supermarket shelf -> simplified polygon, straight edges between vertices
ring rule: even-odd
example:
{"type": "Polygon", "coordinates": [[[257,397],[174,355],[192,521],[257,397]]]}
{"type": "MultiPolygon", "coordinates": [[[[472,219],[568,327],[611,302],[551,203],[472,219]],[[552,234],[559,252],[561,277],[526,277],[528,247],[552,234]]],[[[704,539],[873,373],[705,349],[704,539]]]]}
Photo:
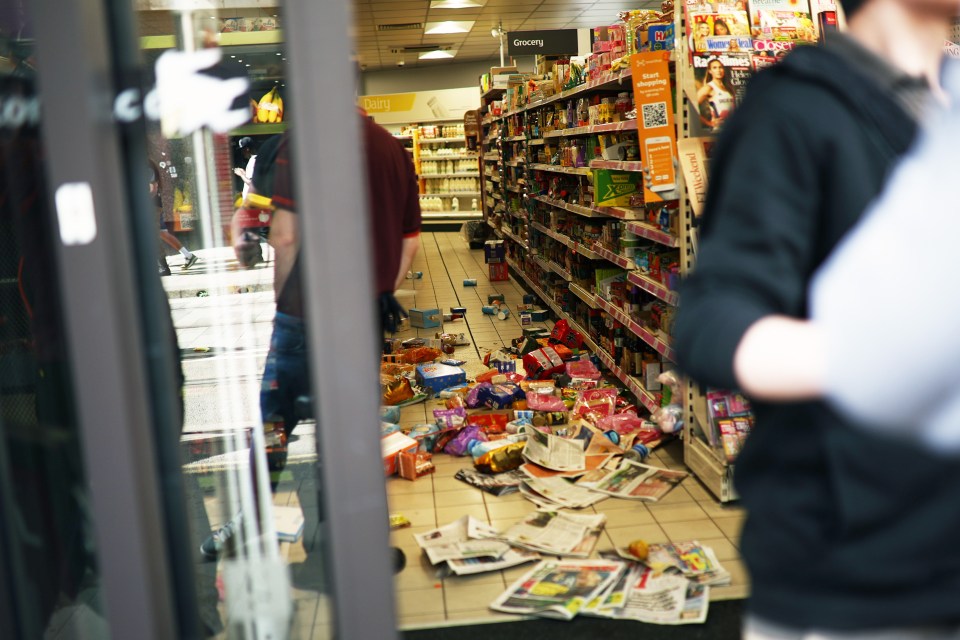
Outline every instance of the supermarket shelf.
{"type": "Polygon", "coordinates": [[[569,326],[580,333],[584,337],[584,342],[593,353],[597,353],[601,350],[596,343],[590,338],[588,332],[578,323],[571,317],[567,314],[566,318],[569,326]]]}
{"type": "Polygon", "coordinates": [[[523,141],[527,140],[525,135],[518,135],[520,136],[515,136],[505,137],[502,139],[506,142],[516,142],[523,141]]]}
{"type": "Polygon", "coordinates": [[[565,235],[550,229],[542,224],[535,222],[531,222],[530,226],[557,241],[569,247],[571,242],[571,240],[565,235]]]}
{"type": "MultiPolygon", "coordinates": [[[[631,69],[626,70],[609,74],[567,90],[538,102],[532,103],[514,111],[505,113],[502,117],[507,117],[521,112],[538,108],[552,103],[559,100],[564,100],[584,92],[592,90],[605,88],[611,85],[617,85],[621,84],[623,80],[631,77],[631,69]]],[[[671,51],[671,58],[674,56],[671,51]]]]}
{"type": "Polygon", "coordinates": [[[495,162],[500,160],[500,157],[498,153],[494,153],[496,154],[486,154],[481,158],[485,161],[490,162],[492,161],[495,162]]]}
{"type": "Polygon", "coordinates": [[[567,167],[555,165],[535,163],[530,165],[530,169],[558,173],[587,176],[591,174],[591,169],[588,167],[567,167]]]}
{"type": "Polygon", "coordinates": [[[536,139],[532,139],[528,141],[528,146],[532,146],[543,145],[545,144],[545,140],[542,138],[538,138],[536,139]]]}
{"type": "Polygon", "coordinates": [[[433,138],[423,138],[422,136],[419,140],[420,144],[427,143],[440,143],[461,142],[465,143],[466,142],[465,138],[459,137],[433,138]]]}
{"type": "Polygon", "coordinates": [[[662,284],[637,271],[632,271],[627,274],[627,281],[639,287],[645,291],[672,305],[677,305],[679,297],[677,293],[672,291],[662,284]]]}
{"type": "Polygon", "coordinates": [[[544,291],[540,288],[519,268],[517,264],[507,258],[507,263],[527,284],[540,298],[558,317],[567,318],[567,315],[548,297],[544,291]]]}
{"type": "Polygon", "coordinates": [[[672,362],[676,362],[676,357],[673,349],[646,329],[641,326],[620,309],[614,306],[598,295],[596,299],[598,306],[612,316],[619,322],[629,329],[632,333],[640,338],[659,353],[668,359],[672,362]]]}
{"type": "Polygon", "coordinates": [[[548,263],[552,271],[560,276],[569,283],[574,279],[571,273],[563,268],[561,265],[551,260],[547,260],[548,263]]]}
{"type": "Polygon", "coordinates": [[[449,193],[440,193],[420,194],[420,197],[477,197],[481,195],[479,192],[451,192],[449,193]]]}
{"type": "Polygon", "coordinates": [[[568,286],[570,291],[577,297],[585,303],[592,309],[599,309],[594,295],[575,283],[571,282],[568,286]]]}
{"type": "Polygon", "coordinates": [[[512,232],[509,228],[501,227],[500,230],[505,237],[509,238],[526,250],[529,250],[529,246],[526,241],[521,238],[512,232]]]}
{"type": "Polygon", "coordinates": [[[607,215],[602,209],[591,207],[587,207],[566,203],[562,201],[553,199],[546,196],[536,196],[534,199],[552,206],[569,211],[573,213],[587,217],[607,217],[607,215]]]}
{"type": "Polygon", "coordinates": [[[424,179],[450,178],[453,177],[468,177],[479,178],[481,174],[477,173],[468,173],[452,173],[430,174],[421,174],[420,177],[424,179]]]}
{"type": "Polygon", "coordinates": [[[513,167],[517,167],[522,164],[526,164],[526,160],[522,158],[515,158],[510,160],[505,163],[508,166],[513,167]]]}
{"type": "Polygon", "coordinates": [[[633,261],[625,257],[615,253],[599,245],[594,245],[593,250],[604,259],[628,271],[635,269],[636,265],[633,261]]]}
{"type": "Polygon", "coordinates": [[[738,497],[733,486],[734,466],[726,464],[714,450],[698,438],[692,437],[686,439],[684,443],[684,462],[696,476],[721,502],[735,501],[738,497]]]}
{"type": "Polygon", "coordinates": [[[592,160],[590,163],[590,167],[594,169],[607,169],[631,172],[643,172],[643,166],[640,161],[624,161],[602,160],[592,160]]]}
{"type": "Polygon", "coordinates": [[[475,154],[456,154],[430,155],[425,156],[421,153],[421,162],[426,161],[431,161],[431,162],[455,159],[479,159],[479,156],[475,154]]]}
{"type": "Polygon", "coordinates": [[[410,135],[401,135],[393,134],[393,137],[397,140],[402,140],[400,141],[408,140],[412,140],[414,136],[410,135]]]}
{"type": "Polygon", "coordinates": [[[519,186],[513,185],[507,185],[507,190],[513,192],[517,193],[521,193],[521,189],[519,186]]]}
{"type": "Polygon", "coordinates": [[[281,122],[277,123],[270,123],[248,124],[229,131],[229,136],[238,136],[267,135],[281,133],[287,130],[287,122],[281,122]]]}
{"type": "Polygon", "coordinates": [[[481,100],[485,101],[492,98],[502,97],[506,93],[507,89],[504,87],[491,87],[485,92],[481,96],[481,100]]]}
{"type": "Polygon", "coordinates": [[[501,182],[501,178],[499,176],[491,175],[490,175],[485,177],[489,178],[492,182],[494,182],[498,183],[501,182]]]}
{"type": "Polygon", "coordinates": [[[648,224],[634,221],[628,221],[625,225],[626,229],[641,237],[675,248],[679,246],[679,239],[674,236],[648,224]]]}
{"type": "Polygon", "coordinates": [[[660,408],[655,398],[632,376],[628,374],[616,365],[612,357],[604,351],[598,349],[596,353],[598,357],[607,369],[616,377],[634,394],[644,407],[653,412],[660,408]]]}
{"type": "Polygon", "coordinates": [[[629,120],[627,121],[595,125],[582,126],[550,131],[543,134],[543,138],[565,137],[569,137],[611,132],[630,131],[637,131],[637,120],[629,120]]]}
{"type": "Polygon", "coordinates": [[[467,220],[482,219],[482,213],[478,211],[454,211],[429,212],[423,212],[421,215],[422,219],[427,220],[467,220]]]}

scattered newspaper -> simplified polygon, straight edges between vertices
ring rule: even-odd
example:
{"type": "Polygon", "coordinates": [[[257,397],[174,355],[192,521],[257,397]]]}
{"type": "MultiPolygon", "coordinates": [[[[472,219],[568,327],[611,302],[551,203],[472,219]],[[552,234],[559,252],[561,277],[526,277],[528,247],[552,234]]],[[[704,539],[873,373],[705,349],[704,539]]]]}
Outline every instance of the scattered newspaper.
{"type": "Polygon", "coordinates": [[[659,500],[688,476],[687,472],[670,470],[646,465],[623,459],[614,468],[605,467],[586,473],[577,480],[577,485],[618,498],[652,501],[659,500]]]}
{"type": "Polygon", "coordinates": [[[648,623],[669,625],[705,622],[709,604],[709,587],[689,580],[675,571],[659,574],[643,564],[630,562],[627,570],[619,580],[611,585],[580,612],[584,614],[615,619],[629,619],[648,623]]]}
{"type": "Polygon", "coordinates": [[[520,484],[527,476],[522,472],[517,470],[494,474],[487,474],[472,468],[463,468],[456,472],[455,478],[496,496],[501,496],[518,491],[520,484]]]}
{"type": "Polygon", "coordinates": [[[523,451],[523,455],[527,460],[543,467],[557,471],[585,471],[585,457],[584,444],[581,440],[567,438],[550,434],[533,427],[526,427],[524,433],[528,436],[523,451]]]}
{"type": "Polygon", "coordinates": [[[443,562],[481,557],[500,559],[511,549],[509,545],[495,538],[498,534],[496,530],[471,516],[465,516],[453,522],[425,533],[413,535],[418,545],[426,553],[431,564],[438,564],[443,562]]]}
{"type": "MultiPolygon", "coordinates": [[[[700,584],[716,586],[728,585],[731,581],[731,575],[719,562],[713,549],[695,540],[678,542],[649,544],[648,549],[648,556],[644,563],[656,572],[663,572],[669,569],[674,569],[689,579],[700,584]]],[[[618,554],[625,558],[633,558],[626,549],[618,549],[618,554]]]]}
{"type": "Polygon", "coordinates": [[[578,509],[590,506],[607,498],[608,496],[574,484],[561,477],[548,477],[544,478],[526,478],[521,487],[521,492],[529,499],[539,505],[546,504],[551,508],[566,507],[564,508],[578,509]]]}
{"type": "Polygon", "coordinates": [[[513,584],[490,605],[493,610],[524,615],[534,615],[569,620],[576,616],[586,603],[593,601],[609,584],[616,581],[625,569],[626,563],[616,560],[544,560],[513,584]]]}
{"type": "Polygon", "coordinates": [[[558,511],[547,511],[539,510],[531,513],[502,533],[499,538],[509,544],[553,555],[579,557],[588,557],[595,547],[606,520],[605,514],[575,514],[558,511]]]}
{"type": "Polygon", "coordinates": [[[447,565],[451,573],[458,575],[469,575],[486,572],[502,570],[532,561],[541,559],[541,555],[537,552],[525,549],[520,549],[511,547],[501,558],[479,557],[447,560],[447,565]]]}
{"type": "Polygon", "coordinates": [[[569,471],[558,471],[546,468],[531,462],[526,462],[521,465],[519,470],[527,476],[532,477],[559,477],[576,478],[581,476],[585,473],[604,466],[614,459],[614,454],[605,454],[591,455],[585,455],[584,469],[569,471]]]}

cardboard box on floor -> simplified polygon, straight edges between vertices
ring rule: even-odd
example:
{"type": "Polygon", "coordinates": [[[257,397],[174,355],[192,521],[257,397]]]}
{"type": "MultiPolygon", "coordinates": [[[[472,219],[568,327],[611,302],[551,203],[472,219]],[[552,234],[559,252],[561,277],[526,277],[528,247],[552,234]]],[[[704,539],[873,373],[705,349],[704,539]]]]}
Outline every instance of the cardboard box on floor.
{"type": "Polygon", "coordinates": [[[397,473],[398,467],[398,453],[403,452],[413,453],[418,449],[419,443],[414,439],[398,431],[389,434],[381,439],[381,449],[385,474],[387,476],[397,473]]]}

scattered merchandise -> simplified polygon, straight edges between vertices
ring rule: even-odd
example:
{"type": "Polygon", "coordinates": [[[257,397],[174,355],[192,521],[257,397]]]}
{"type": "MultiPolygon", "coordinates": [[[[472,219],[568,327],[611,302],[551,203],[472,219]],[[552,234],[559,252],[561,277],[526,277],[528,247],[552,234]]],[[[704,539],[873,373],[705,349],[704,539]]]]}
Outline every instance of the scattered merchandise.
{"type": "Polygon", "coordinates": [[[576,616],[586,604],[592,601],[612,583],[617,580],[625,568],[625,563],[615,560],[599,560],[544,560],[514,583],[489,606],[494,610],[523,615],[534,615],[569,620],[576,616]]]}
{"type": "Polygon", "coordinates": [[[515,470],[500,472],[484,472],[476,469],[464,468],[455,473],[455,478],[491,494],[498,496],[506,495],[518,491],[521,483],[527,476],[522,472],[515,470]]]}
{"type": "Polygon", "coordinates": [[[661,498],[688,476],[686,472],[663,469],[640,464],[627,459],[621,459],[614,468],[600,468],[585,474],[577,481],[577,485],[620,498],[654,501],[661,498]]]}

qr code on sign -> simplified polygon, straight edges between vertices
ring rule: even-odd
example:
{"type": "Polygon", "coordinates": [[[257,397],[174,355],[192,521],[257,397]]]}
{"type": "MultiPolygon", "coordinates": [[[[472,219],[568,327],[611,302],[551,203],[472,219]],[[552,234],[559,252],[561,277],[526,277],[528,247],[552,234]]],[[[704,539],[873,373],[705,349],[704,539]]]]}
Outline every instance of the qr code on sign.
{"type": "Polygon", "coordinates": [[[667,106],[665,102],[651,103],[642,105],[643,126],[645,129],[668,126],[667,110],[667,106]]]}

